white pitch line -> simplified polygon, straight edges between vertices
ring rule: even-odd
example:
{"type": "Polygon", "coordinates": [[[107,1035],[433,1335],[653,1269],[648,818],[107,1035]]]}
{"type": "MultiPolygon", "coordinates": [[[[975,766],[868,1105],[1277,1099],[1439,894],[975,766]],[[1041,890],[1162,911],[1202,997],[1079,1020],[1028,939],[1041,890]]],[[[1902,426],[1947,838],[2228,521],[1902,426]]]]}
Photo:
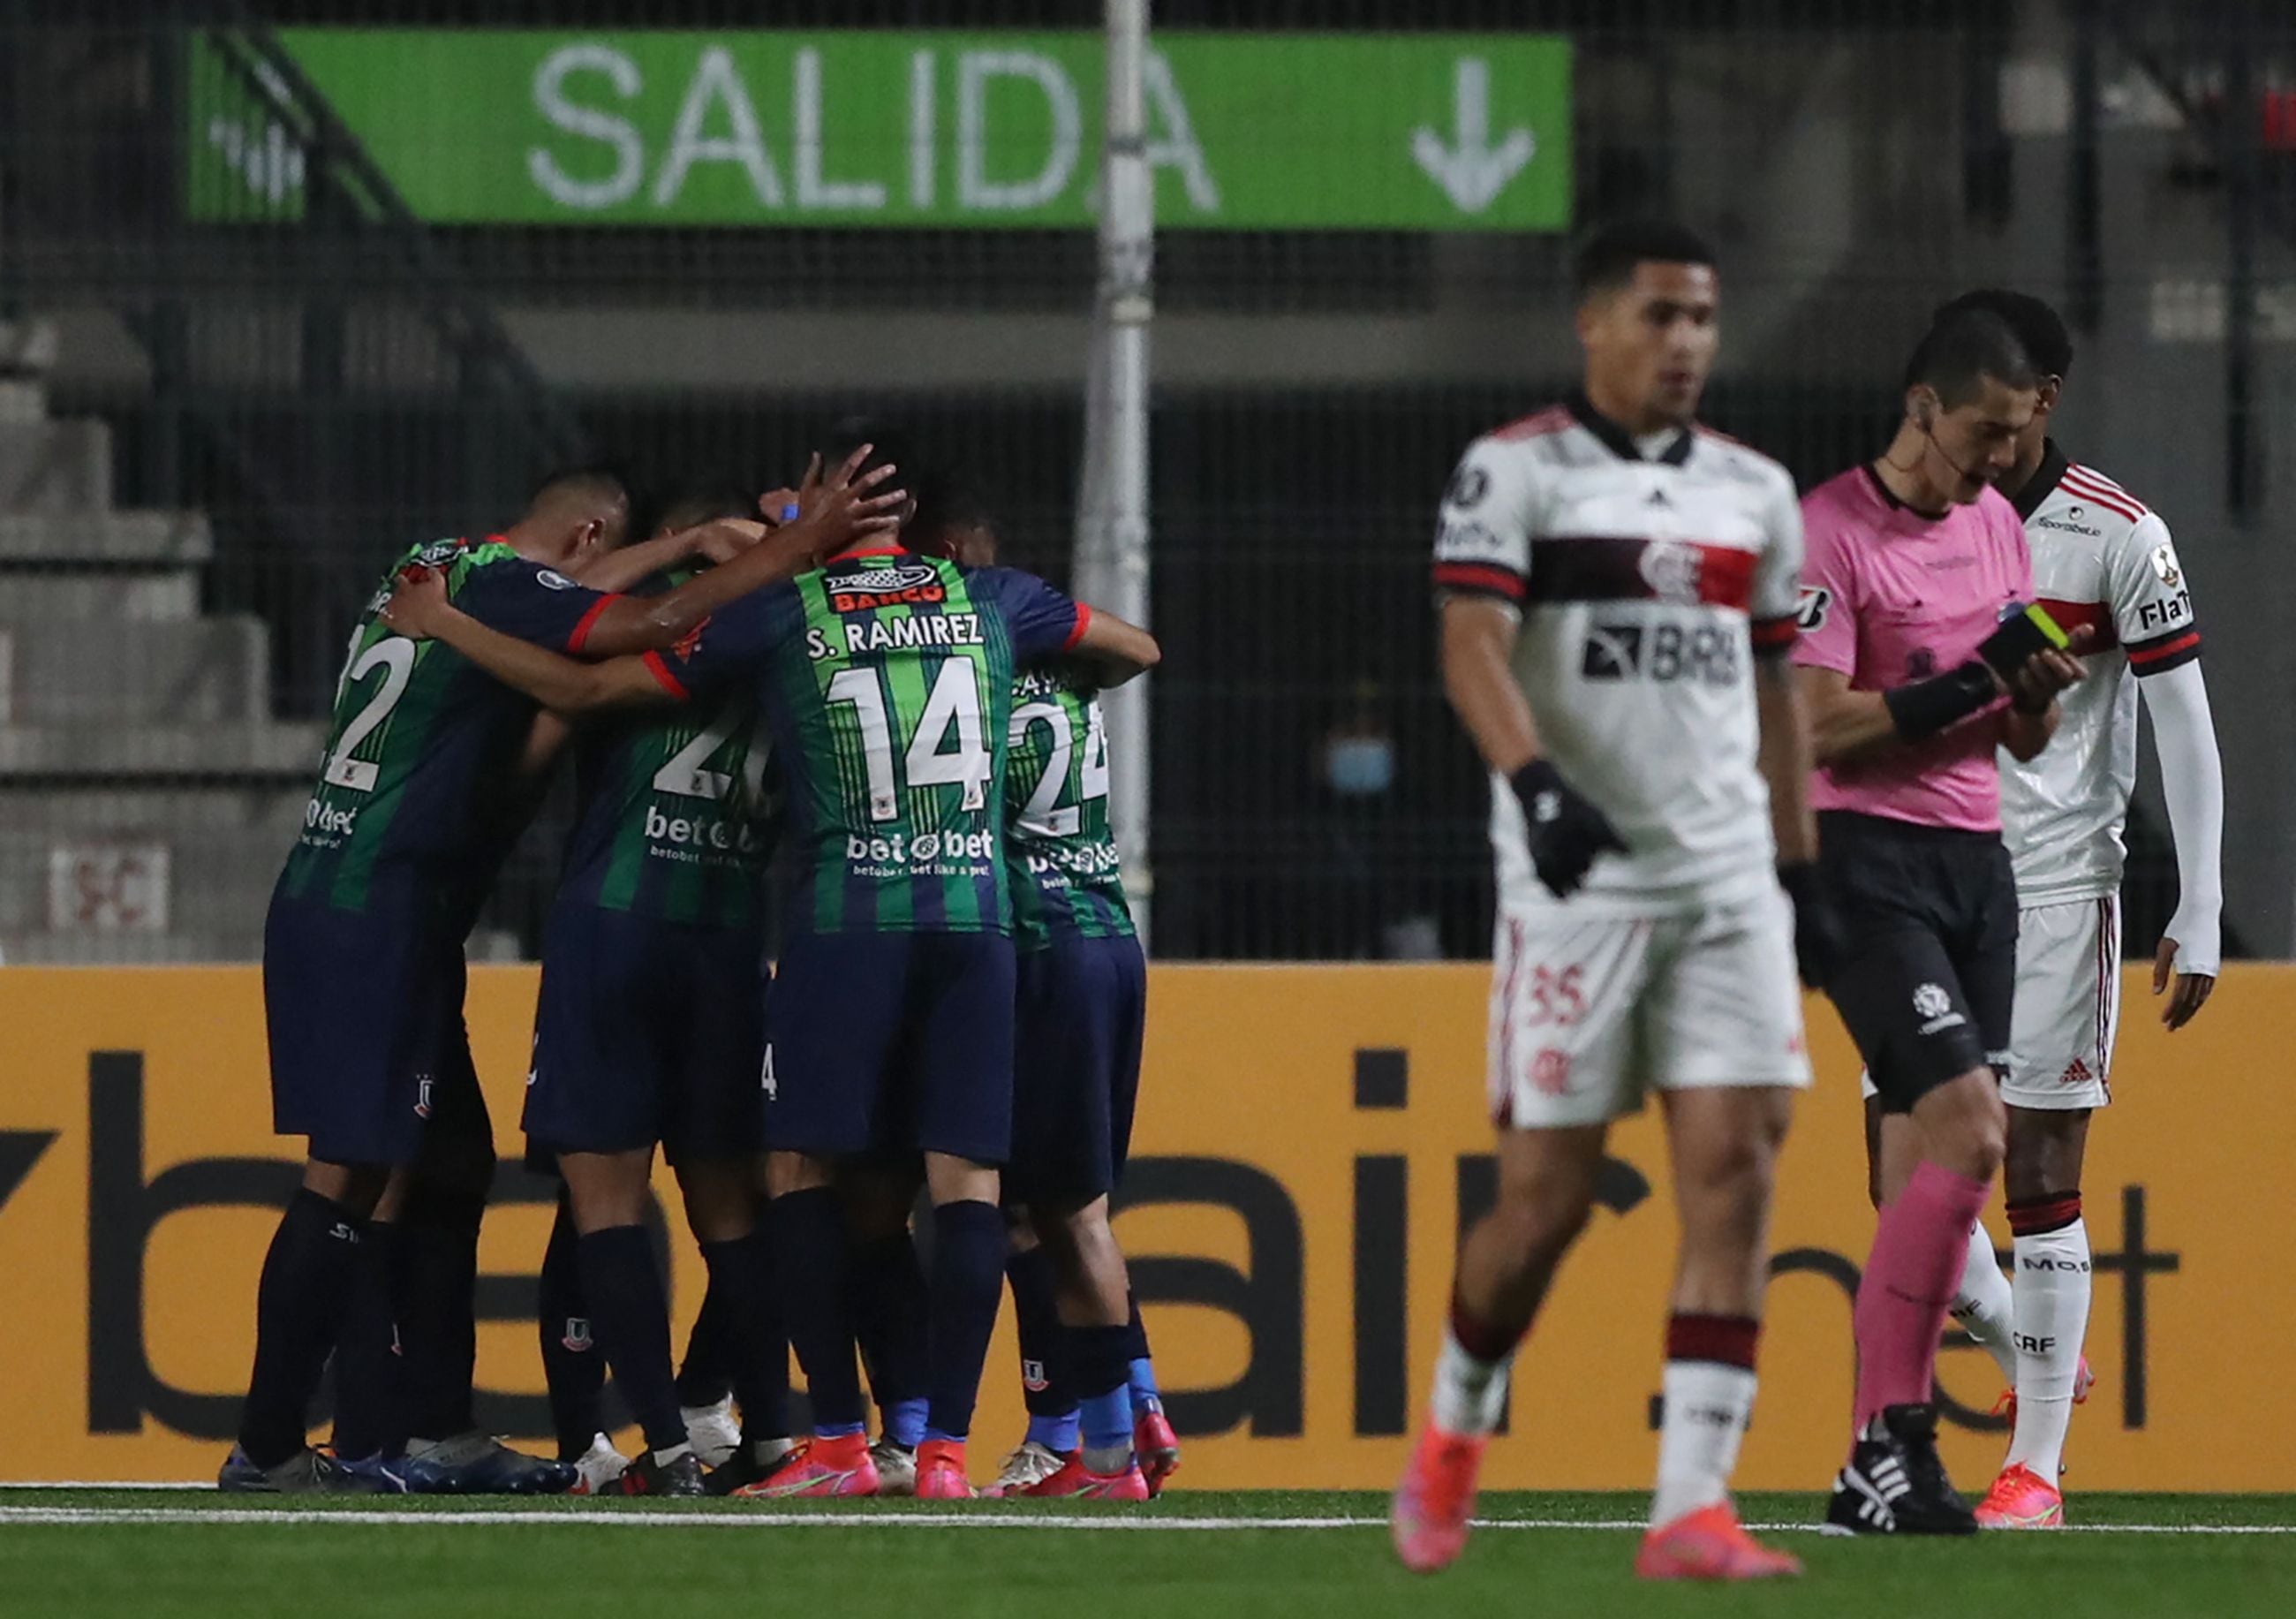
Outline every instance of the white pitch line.
{"type": "MultiPolygon", "coordinates": [[[[1385,1527],[1385,1518],[1349,1516],[1279,1517],[1045,1515],[1004,1515],[993,1512],[938,1513],[798,1513],[765,1510],[671,1512],[639,1510],[595,1513],[523,1509],[422,1511],[153,1508],[0,1506],[0,1524],[96,1525],[168,1524],[546,1525],[742,1528],[851,1528],[1160,1531],[1168,1532],[1325,1531],[1385,1527]]],[[[2296,1533],[2296,1524],[2068,1524],[2070,1532],[2106,1534],[2286,1535],[2296,1533]]],[[[1485,1530],[1642,1532],[1644,1520],[1476,1519],[1475,1527],[1485,1530]]],[[[1817,1524],[1749,1524],[1763,1533],[1815,1533],[1817,1524]]]]}

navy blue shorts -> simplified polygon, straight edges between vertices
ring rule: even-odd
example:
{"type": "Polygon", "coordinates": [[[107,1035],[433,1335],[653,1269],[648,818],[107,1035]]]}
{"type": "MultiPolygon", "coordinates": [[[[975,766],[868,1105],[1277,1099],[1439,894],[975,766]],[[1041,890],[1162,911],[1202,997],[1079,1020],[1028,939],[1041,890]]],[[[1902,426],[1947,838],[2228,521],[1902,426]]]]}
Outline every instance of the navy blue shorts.
{"type": "Polygon", "coordinates": [[[555,906],[546,925],[533,1058],[522,1123],[532,1143],[553,1152],[614,1153],[662,1146],[669,1163],[753,1155],[762,1146],[762,935],[751,929],[698,926],[649,918],[571,900],[555,906]]]}
{"type": "Polygon", "coordinates": [[[1064,939],[1018,957],[1013,1149],[1004,1184],[1007,1199],[1024,1204],[1081,1204],[1114,1190],[1128,1152],[1142,1057],[1146,986],[1144,957],[1136,938],[1064,939]]]}
{"type": "Polygon", "coordinates": [[[369,910],[350,913],[317,901],[275,895],[266,916],[263,969],[275,1131],[308,1138],[312,1158],[345,1164],[408,1164],[419,1156],[427,1124],[444,1106],[462,1114],[473,1099],[460,1094],[463,1083],[476,1095],[461,1017],[464,973],[461,942],[437,903],[379,884],[369,910]]]}
{"type": "Polygon", "coordinates": [[[793,935],[778,965],[767,1006],[767,1135],[770,1147],[829,1157],[919,1149],[1000,1165],[1008,1155],[1012,1122],[1014,968],[1012,941],[999,933],[856,933],[793,935]]]}

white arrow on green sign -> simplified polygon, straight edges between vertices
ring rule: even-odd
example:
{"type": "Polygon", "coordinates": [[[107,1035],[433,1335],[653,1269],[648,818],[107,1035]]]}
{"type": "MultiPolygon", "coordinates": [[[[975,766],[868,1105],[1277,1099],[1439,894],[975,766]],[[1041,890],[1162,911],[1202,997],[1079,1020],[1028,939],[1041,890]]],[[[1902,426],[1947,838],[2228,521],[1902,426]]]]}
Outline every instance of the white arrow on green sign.
{"type": "MultiPolygon", "coordinates": [[[[1101,37],[1087,32],[607,32],[288,29],[283,44],[418,216],[441,224],[1081,227],[1093,220],[1103,87],[1101,37]]],[[[1159,34],[1147,59],[1148,142],[1160,228],[1555,231],[1571,223],[1570,44],[1560,36],[1252,34],[1159,34]]],[[[193,54],[187,195],[196,218],[275,220],[299,213],[304,172],[265,117],[205,52],[193,54]]]]}

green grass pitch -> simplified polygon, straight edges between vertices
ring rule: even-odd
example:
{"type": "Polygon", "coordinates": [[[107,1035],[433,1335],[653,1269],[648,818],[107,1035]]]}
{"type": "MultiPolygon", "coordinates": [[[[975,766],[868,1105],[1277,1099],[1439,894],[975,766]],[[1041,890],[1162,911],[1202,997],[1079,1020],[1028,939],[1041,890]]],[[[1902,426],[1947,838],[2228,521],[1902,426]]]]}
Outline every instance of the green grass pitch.
{"type": "Polygon", "coordinates": [[[1641,1586],[1629,1576],[1640,1496],[1505,1494],[1485,1497],[1479,1531],[1458,1566],[1430,1580],[1406,1574],[1387,1547],[1383,1499],[1357,1492],[1174,1492],[1146,1508],[1027,1504],[790,1503],[770,1511],[712,1503],[402,1500],[298,1505],[198,1492],[0,1488],[0,1615],[260,1616],[636,1615],[925,1613],[938,1619],[1024,1614],[1209,1615],[1876,1615],[1878,1619],[2206,1615],[2206,1619],[2296,1615],[2296,1497],[2128,1495],[2076,1497],[2079,1531],[1939,1542],[1842,1541],[1806,1533],[1820,1508],[1813,1496],[1748,1496],[1741,1508],[1808,1564],[1799,1582],[1718,1589],[1641,1586]]]}

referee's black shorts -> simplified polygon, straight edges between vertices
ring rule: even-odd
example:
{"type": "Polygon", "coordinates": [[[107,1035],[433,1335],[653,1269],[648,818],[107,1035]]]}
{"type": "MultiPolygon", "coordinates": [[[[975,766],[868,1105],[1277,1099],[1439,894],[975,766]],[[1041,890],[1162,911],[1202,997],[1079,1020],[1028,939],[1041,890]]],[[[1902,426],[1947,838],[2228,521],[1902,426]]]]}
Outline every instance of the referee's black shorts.
{"type": "Polygon", "coordinates": [[[1849,954],[1825,987],[1867,1065],[1885,1112],[1906,1113],[1929,1091],[1976,1067],[2005,1066],[2015,979],[2018,910],[2009,854],[1997,834],[1935,827],[1837,810],[1819,815],[1821,874],[1849,941],[1849,954]]]}

